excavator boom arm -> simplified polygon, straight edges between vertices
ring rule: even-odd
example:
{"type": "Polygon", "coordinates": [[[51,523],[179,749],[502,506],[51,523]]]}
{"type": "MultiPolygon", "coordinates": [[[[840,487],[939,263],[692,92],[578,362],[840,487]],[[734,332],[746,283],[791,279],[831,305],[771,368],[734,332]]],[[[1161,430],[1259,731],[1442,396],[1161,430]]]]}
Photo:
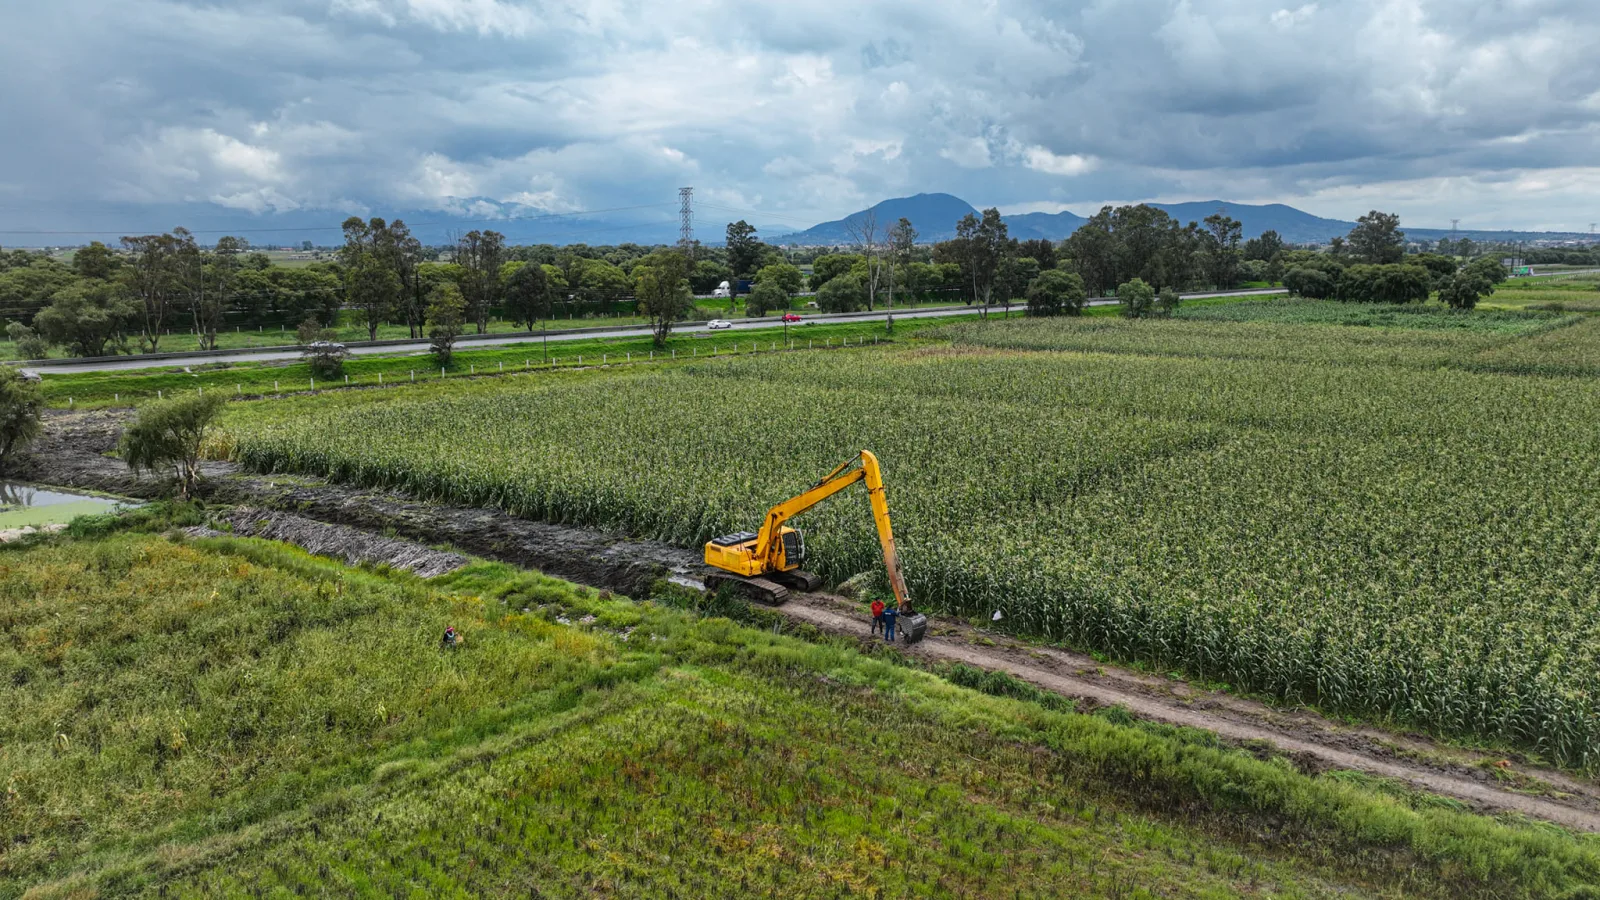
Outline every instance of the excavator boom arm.
{"type": "Polygon", "coordinates": [[[758,537],[755,552],[756,558],[772,560],[775,569],[779,538],[785,521],[808,510],[858,481],[865,481],[892,591],[901,608],[910,608],[910,601],[892,531],[881,470],[876,455],[863,449],[860,454],[837,467],[810,489],[775,506],[769,510],[758,537]],[[850,468],[859,461],[859,468],[850,468]]]}

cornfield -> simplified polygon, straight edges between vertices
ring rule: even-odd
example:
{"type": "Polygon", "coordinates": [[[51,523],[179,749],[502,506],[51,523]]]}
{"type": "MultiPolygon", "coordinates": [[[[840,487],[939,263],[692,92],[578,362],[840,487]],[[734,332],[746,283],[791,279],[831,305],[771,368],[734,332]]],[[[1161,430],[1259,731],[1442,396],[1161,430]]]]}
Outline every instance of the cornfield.
{"type": "MultiPolygon", "coordinates": [[[[716,534],[757,525],[764,511],[864,446],[882,458],[911,591],[931,609],[987,619],[997,610],[1011,628],[1279,698],[1516,744],[1578,768],[1600,766],[1600,711],[1596,711],[1600,535],[1600,393],[1592,383],[1432,368],[1439,355],[1492,350],[1506,335],[1255,324],[1077,322],[993,326],[994,343],[1011,346],[1113,347],[1117,353],[1041,353],[979,347],[981,332],[966,329],[955,347],[741,359],[614,375],[540,377],[438,391],[318,399],[235,410],[230,426],[239,460],[259,470],[309,473],[694,546],[716,534]]],[[[802,518],[814,567],[833,580],[881,567],[864,498],[844,496],[802,518]]]]}

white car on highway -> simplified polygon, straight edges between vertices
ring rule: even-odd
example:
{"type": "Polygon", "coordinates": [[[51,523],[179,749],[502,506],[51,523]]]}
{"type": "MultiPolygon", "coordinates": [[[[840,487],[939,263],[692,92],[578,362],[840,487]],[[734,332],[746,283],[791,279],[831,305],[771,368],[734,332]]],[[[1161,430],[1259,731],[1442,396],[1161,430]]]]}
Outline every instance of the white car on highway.
{"type": "Polygon", "coordinates": [[[707,325],[708,329],[715,330],[728,329],[732,327],[731,321],[718,319],[708,321],[707,325]]]}

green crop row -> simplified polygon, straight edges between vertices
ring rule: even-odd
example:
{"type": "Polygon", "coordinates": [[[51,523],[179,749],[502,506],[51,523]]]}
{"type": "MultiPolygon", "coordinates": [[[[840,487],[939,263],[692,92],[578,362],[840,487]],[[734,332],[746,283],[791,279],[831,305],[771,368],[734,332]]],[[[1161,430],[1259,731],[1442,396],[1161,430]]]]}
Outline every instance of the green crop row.
{"type": "MultiPolygon", "coordinates": [[[[236,407],[228,425],[240,461],[262,470],[307,472],[694,546],[718,533],[757,526],[767,506],[800,490],[849,454],[868,447],[885,462],[894,519],[913,593],[942,613],[993,618],[1009,627],[1276,696],[1525,747],[1575,767],[1600,766],[1600,617],[1600,494],[1590,488],[1600,477],[1600,392],[1592,382],[1371,364],[1392,355],[1475,352],[1582,332],[1569,328],[1521,338],[1481,333],[1179,322],[990,324],[995,344],[1110,345],[1117,353],[1024,353],[968,347],[757,357],[592,377],[579,376],[236,407]],[[1168,356],[1132,355],[1131,348],[1160,347],[1168,356]]],[[[864,499],[847,496],[803,517],[814,567],[836,580],[881,566],[864,499]]]]}

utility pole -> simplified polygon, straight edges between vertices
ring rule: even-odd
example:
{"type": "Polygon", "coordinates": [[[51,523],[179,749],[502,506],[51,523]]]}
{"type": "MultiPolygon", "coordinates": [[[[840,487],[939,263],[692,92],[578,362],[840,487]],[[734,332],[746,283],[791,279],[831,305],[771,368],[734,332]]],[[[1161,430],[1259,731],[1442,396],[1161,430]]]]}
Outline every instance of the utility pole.
{"type": "Polygon", "coordinates": [[[693,187],[683,187],[679,189],[680,205],[680,235],[679,242],[680,248],[686,259],[692,261],[693,249],[692,203],[693,187]]]}

